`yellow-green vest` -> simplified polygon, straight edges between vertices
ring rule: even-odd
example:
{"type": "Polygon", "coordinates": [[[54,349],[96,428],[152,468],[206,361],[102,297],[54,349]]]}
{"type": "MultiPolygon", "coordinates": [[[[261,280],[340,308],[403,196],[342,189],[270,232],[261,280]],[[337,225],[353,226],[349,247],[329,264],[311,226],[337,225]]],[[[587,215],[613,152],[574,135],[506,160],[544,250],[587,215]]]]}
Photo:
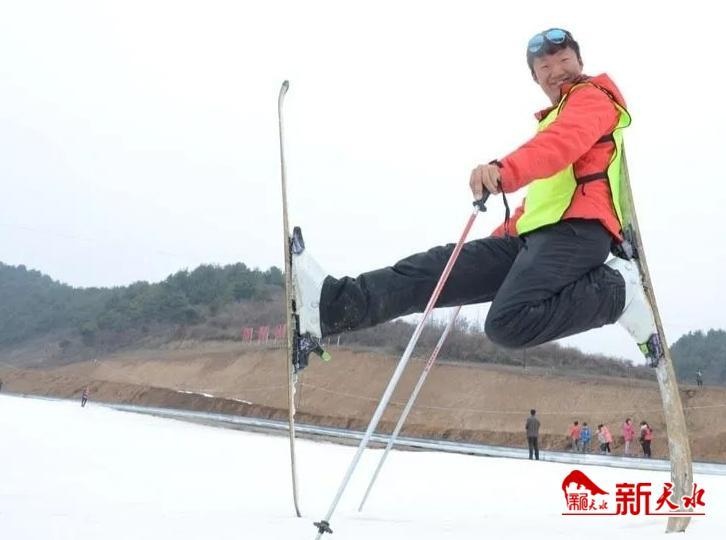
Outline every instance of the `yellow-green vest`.
{"type": "Polygon", "coordinates": [[[616,102],[611,94],[602,88],[590,82],[584,82],[575,85],[564,95],[557,106],[539,122],[538,131],[542,131],[555,121],[570,94],[585,85],[592,85],[604,92],[614,104],[620,113],[618,123],[611,135],[603,137],[599,142],[612,139],[615,144],[615,150],[606,172],[593,175],[588,175],[590,179],[576,179],[573,164],[547,178],[534,180],[529,186],[524,203],[524,213],[516,222],[517,233],[521,235],[539,228],[559,221],[569,207],[579,183],[597,178],[608,178],[613,205],[620,223],[623,223],[620,205],[620,183],[623,140],[622,129],[630,125],[631,118],[628,112],[616,102]]]}

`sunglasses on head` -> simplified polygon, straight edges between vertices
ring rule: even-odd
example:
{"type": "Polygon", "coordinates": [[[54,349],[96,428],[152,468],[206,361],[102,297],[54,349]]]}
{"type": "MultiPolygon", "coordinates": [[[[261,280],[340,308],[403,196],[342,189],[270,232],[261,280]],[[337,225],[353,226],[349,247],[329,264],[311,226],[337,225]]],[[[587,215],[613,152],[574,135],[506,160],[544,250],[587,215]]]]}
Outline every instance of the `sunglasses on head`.
{"type": "Polygon", "coordinates": [[[554,28],[537,34],[530,39],[528,43],[528,51],[534,54],[538,53],[544,46],[546,41],[558,45],[563,43],[568,39],[569,35],[567,31],[558,28],[554,28]]]}

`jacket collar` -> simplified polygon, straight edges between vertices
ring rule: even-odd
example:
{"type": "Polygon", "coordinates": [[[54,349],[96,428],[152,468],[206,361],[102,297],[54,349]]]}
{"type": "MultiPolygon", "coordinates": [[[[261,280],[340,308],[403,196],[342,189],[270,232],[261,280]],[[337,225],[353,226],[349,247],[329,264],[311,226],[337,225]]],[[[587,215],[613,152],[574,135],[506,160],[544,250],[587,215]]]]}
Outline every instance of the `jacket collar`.
{"type": "Polygon", "coordinates": [[[560,89],[560,99],[557,104],[541,110],[535,113],[535,117],[538,122],[545,118],[550,112],[558,106],[563,96],[565,96],[574,86],[583,82],[591,79],[591,77],[586,75],[581,75],[577,80],[572,83],[564,84],[560,89]]]}

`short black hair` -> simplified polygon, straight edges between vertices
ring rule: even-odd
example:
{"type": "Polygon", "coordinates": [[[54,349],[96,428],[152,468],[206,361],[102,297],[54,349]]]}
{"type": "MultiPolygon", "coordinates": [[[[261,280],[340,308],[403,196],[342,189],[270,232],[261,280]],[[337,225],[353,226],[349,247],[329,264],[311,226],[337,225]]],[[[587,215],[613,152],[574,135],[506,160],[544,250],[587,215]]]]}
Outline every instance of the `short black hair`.
{"type": "Polygon", "coordinates": [[[535,409],[531,409],[530,411],[531,415],[535,415],[536,414],[536,410],[535,409]]]}
{"type": "MultiPolygon", "coordinates": [[[[573,37],[569,31],[562,29],[566,35],[566,39],[561,43],[557,44],[545,39],[542,48],[535,53],[534,53],[527,49],[527,62],[533,76],[534,72],[533,64],[536,57],[541,57],[547,55],[554,54],[564,49],[571,48],[576,54],[579,62],[582,63],[582,61],[579,44],[573,37]]],[[[543,34],[555,28],[551,28],[540,32],[543,34]]]]}

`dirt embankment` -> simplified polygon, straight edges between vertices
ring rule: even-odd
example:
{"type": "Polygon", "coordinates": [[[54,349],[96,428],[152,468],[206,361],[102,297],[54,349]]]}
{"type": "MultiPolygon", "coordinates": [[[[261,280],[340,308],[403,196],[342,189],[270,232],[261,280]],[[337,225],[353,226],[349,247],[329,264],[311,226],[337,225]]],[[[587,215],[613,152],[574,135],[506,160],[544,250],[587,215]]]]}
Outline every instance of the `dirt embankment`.
{"type": "MultiPolygon", "coordinates": [[[[451,363],[435,364],[403,431],[407,435],[522,446],[524,422],[530,408],[536,408],[542,424],[541,444],[544,449],[565,449],[567,427],[576,419],[594,427],[604,422],[616,437],[614,453],[622,452],[621,423],[628,416],[637,424],[646,419],[655,430],[654,456],[664,456],[667,450],[666,433],[656,382],[605,377],[568,377],[504,366],[451,363]]],[[[173,347],[124,353],[52,369],[18,369],[0,365],[3,391],[79,398],[83,388],[89,384],[92,400],[181,408],[280,419],[287,419],[286,361],[284,351],[234,343],[177,343],[173,347]]],[[[333,348],[333,361],[327,364],[314,359],[301,375],[297,398],[297,420],[302,422],[364,430],[395,367],[397,359],[376,354],[333,348]]],[[[684,385],[681,392],[695,459],[726,461],[726,389],[707,387],[700,389],[684,385]]],[[[391,431],[423,367],[423,360],[413,359],[404,374],[379,431],[391,431]]]]}

